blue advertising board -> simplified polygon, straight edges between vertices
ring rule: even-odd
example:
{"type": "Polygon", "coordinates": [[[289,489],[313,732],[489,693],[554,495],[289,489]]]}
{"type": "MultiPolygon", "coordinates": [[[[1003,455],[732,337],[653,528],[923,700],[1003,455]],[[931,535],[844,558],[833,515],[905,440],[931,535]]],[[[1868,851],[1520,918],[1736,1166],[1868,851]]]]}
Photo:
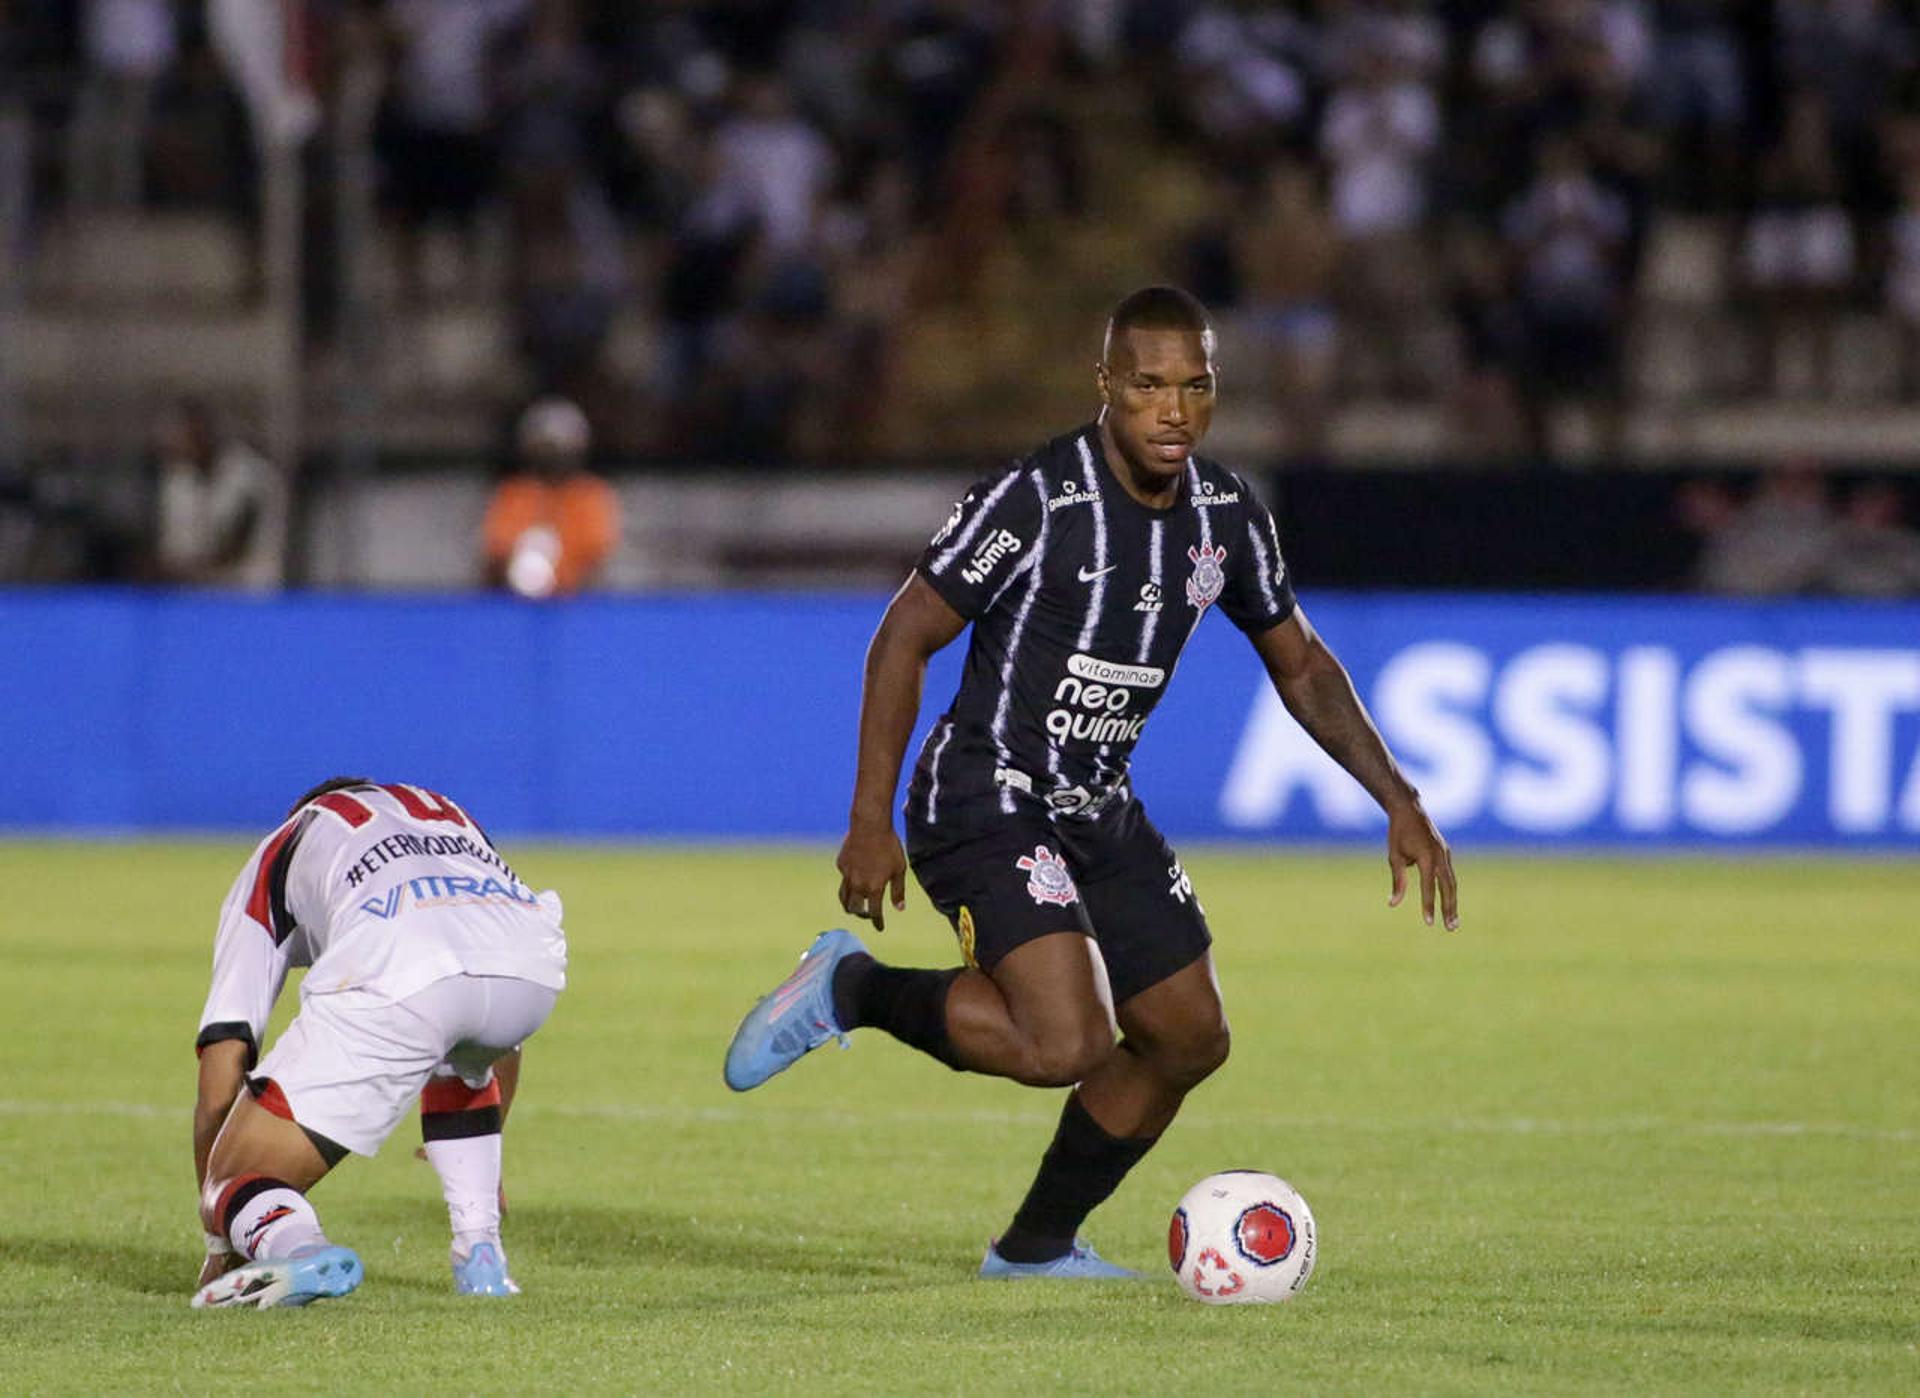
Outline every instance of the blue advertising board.
{"type": "MultiPolygon", "coordinates": [[[[862,654],[885,600],[876,596],[762,595],[581,599],[548,607],[494,597],[232,596],[109,591],[0,593],[1,825],[20,830],[258,830],[315,780],[343,771],[411,781],[456,793],[492,827],[511,832],[681,838],[833,838],[849,797],[862,654]]],[[[1920,848],[1920,606],[1811,602],[1406,595],[1314,595],[1307,604],[1450,838],[1468,844],[1920,848]]],[[[1221,618],[1203,624],[1136,752],[1136,790],[1176,838],[1375,840],[1383,822],[1366,797],[1289,720],[1240,636],[1221,618]]],[[[953,690],[962,642],[934,660],[922,728],[953,690]]]]}

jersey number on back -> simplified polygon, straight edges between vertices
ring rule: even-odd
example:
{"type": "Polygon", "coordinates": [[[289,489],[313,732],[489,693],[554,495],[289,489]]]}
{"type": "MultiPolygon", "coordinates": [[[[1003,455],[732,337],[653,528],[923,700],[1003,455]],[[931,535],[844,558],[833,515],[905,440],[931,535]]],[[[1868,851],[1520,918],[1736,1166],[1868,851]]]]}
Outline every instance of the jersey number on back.
{"type": "Polygon", "coordinates": [[[463,812],[447,798],[436,793],[401,784],[386,784],[381,788],[398,800],[411,818],[423,821],[446,821],[465,828],[469,823],[463,812]]]}
{"type": "MultiPolygon", "coordinates": [[[[469,825],[468,819],[454,803],[437,793],[400,784],[386,784],[379,788],[396,799],[411,818],[421,821],[442,821],[465,827],[469,825]]],[[[313,804],[323,807],[343,820],[351,828],[359,828],[373,819],[373,811],[359,799],[337,790],[317,798],[313,804]]]]}

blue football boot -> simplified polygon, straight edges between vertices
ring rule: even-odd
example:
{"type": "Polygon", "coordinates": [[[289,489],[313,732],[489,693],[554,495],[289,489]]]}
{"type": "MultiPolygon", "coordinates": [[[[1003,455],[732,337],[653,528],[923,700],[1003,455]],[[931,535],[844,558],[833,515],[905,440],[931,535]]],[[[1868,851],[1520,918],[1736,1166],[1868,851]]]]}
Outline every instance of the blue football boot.
{"type": "Polygon", "coordinates": [[[508,1276],[504,1256],[496,1244],[488,1241],[475,1244],[464,1259],[457,1258],[452,1261],[452,1272],[456,1293],[463,1295],[490,1296],[508,1296],[520,1294],[520,1287],[508,1276]]]}
{"type": "Polygon", "coordinates": [[[351,1249],[331,1244],[305,1249],[283,1260],[255,1262],[243,1265],[206,1284],[191,1298],[192,1308],[305,1306],[315,1300],[343,1296],[357,1288],[365,1274],[360,1259],[351,1249]]]}
{"type": "Polygon", "coordinates": [[[848,1038],[834,1015],[833,984],[835,969],[847,956],[867,950],[858,937],[842,928],[820,933],[793,972],[747,1014],[736,1031],[726,1057],[724,1076],[729,1087],[738,1092],[757,1087],[830,1039],[838,1038],[845,1047],[848,1038]]]}
{"type": "Polygon", "coordinates": [[[1105,1261],[1084,1240],[1076,1238],[1070,1250],[1061,1256],[1044,1262],[1028,1263],[1010,1262],[1001,1257],[997,1249],[997,1239],[990,1244],[977,1275],[987,1279],[1011,1279],[1042,1278],[1076,1280],[1139,1280],[1143,1274],[1105,1261]]]}

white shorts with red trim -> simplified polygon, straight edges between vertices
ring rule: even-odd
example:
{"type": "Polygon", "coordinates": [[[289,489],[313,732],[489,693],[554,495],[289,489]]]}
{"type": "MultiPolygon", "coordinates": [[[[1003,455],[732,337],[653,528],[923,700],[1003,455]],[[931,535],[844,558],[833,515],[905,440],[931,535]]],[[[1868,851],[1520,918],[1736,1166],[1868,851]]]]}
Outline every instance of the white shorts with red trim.
{"type": "Polygon", "coordinates": [[[252,1074],[277,1084],[295,1123],[355,1153],[371,1157],[413,1107],[423,1087],[443,1064],[475,1089],[486,1085],[495,1058],[521,1044],[545,1022],[557,998],[557,990],[513,977],[459,975],[443,978],[398,1002],[366,990],[349,990],[304,997],[300,1011],[252,1074]]]}

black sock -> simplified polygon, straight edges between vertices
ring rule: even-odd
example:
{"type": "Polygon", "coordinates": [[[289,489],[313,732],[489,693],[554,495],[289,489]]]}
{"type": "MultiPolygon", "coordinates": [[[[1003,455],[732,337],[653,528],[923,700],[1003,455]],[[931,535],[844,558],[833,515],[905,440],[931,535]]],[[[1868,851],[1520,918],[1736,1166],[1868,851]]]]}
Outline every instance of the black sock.
{"type": "Polygon", "coordinates": [[[1082,1106],[1077,1091],[1068,1097],[1055,1136],[1025,1199],[995,1249],[1009,1263],[1046,1262],[1069,1252],[1080,1225],[1091,1211],[1110,1196],[1134,1164],[1151,1149],[1158,1137],[1127,1139],[1110,1136],[1082,1106]]]}
{"type": "Polygon", "coordinates": [[[874,1026],[956,1070],[960,1069],[947,1035],[945,1010],[948,992],[960,969],[930,970],[888,967],[866,954],[856,953],[843,959],[835,970],[833,990],[835,1016],[843,1030],[874,1026]]]}

